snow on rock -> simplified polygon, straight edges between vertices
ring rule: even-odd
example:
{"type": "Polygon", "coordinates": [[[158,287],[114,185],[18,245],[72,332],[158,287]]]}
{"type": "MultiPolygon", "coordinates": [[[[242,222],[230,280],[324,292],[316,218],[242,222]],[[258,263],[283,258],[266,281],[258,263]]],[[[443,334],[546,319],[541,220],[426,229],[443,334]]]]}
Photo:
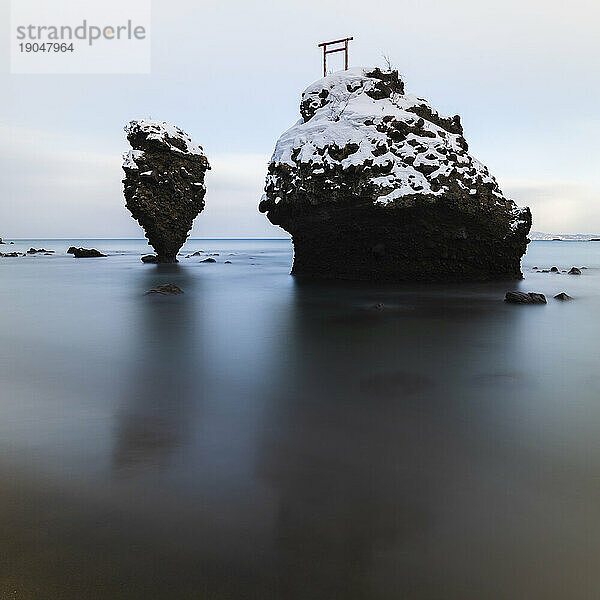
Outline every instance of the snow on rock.
{"type": "Polygon", "coordinates": [[[369,205],[388,210],[447,205],[469,214],[502,213],[501,234],[506,239],[518,235],[524,238],[530,226],[530,210],[518,208],[513,201],[504,197],[495,179],[484,165],[470,155],[459,116],[443,116],[424,99],[405,92],[397,71],[383,71],[378,68],[355,68],[328,75],[309,86],[302,95],[300,110],[302,118],[279,138],[270,162],[260,211],[266,212],[271,221],[286,228],[286,222],[292,219],[291,227],[297,224],[300,212],[335,209],[337,221],[345,219],[341,213],[369,205]]]}
{"type": "Polygon", "coordinates": [[[190,154],[204,156],[202,147],[194,143],[187,134],[177,127],[163,121],[141,119],[132,121],[124,128],[128,138],[140,135],[144,137],[147,141],[155,141],[166,147],[175,153],[190,154]]]}

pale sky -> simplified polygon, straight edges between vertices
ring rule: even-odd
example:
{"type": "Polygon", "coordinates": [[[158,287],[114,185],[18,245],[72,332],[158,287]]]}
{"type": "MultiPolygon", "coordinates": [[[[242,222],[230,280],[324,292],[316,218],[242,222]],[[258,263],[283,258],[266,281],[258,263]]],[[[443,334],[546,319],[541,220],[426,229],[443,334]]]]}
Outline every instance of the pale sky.
{"type": "MultiPolygon", "coordinates": [[[[0,35],[0,237],[142,237],[142,231],[123,206],[121,154],[127,147],[122,126],[132,118],[149,117],[175,123],[202,145],[213,168],[207,176],[206,209],[198,216],[191,234],[196,237],[282,237],[286,234],[257,212],[268,161],[278,136],[299,118],[298,104],[302,90],[321,76],[321,56],[316,43],[351,35],[350,66],[383,64],[384,52],[403,75],[407,91],[428,99],[441,113],[460,114],[471,154],[487,165],[509,197],[533,210],[535,230],[557,233],[600,233],[600,207],[598,199],[600,152],[600,81],[597,76],[600,48],[597,32],[600,9],[592,0],[502,0],[456,0],[322,1],[154,0],[152,4],[152,73],[148,75],[10,75],[6,27],[0,35]]],[[[1,0],[0,21],[9,22],[9,2],[1,0]]]]}

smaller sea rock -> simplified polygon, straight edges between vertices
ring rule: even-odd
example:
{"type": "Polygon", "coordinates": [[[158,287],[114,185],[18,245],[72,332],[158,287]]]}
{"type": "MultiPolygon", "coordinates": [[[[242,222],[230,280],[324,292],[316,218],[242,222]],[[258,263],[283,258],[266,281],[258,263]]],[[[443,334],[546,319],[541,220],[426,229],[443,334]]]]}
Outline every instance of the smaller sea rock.
{"type": "Polygon", "coordinates": [[[177,285],[170,283],[168,284],[163,284],[156,287],[146,292],[146,295],[155,295],[153,294],[162,295],[179,295],[185,293],[177,285]]]}
{"type": "Polygon", "coordinates": [[[578,268],[574,266],[568,271],[568,274],[575,275],[581,275],[581,270],[578,268]]]}
{"type": "Polygon", "coordinates": [[[0,238],[0,244],[4,244],[5,243],[1,237],[0,238]]]}
{"type": "Polygon", "coordinates": [[[206,263],[216,263],[216,260],[212,258],[209,257],[201,261],[201,262],[206,263]]]}
{"type": "Polygon", "coordinates": [[[27,254],[33,254],[42,253],[47,254],[52,253],[55,251],[51,251],[41,248],[43,249],[39,249],[31,248],[27,251],[27,254]]]}
{"type": "Polygon", "coordinates": [[[528,293],[516,291],[510,291],[506,293],[505,302],[509,303],[522,304],[546,304],[547,302],[546,298],[544,294],[536,293],[532,292],[528,293]]]}
{"type": "Polygon", "coordinates": [[[96,249],[91,249],[70,247],[66,253],[73,254],[75,258],[85,258],[102,257],[106,257],[106,255],[100,252],[96,249]]]}
{"type": "Polygon", "coordinates": [[[558,267],[554,266],[552,266],[550,270],[550,272],[556,273],[560,272],[559,271],[558,267]]]}
{"type": "Polygon", "coordinates": [[[147,263],[158,263],[159,261],[157,256],[153,254],[148,254],[150,255],[145,255],[141,257],[142,262],[147,263]]]}
{"type": "Polygon", "coordinates": [[[14,252],[9,252],[11,253],[0,254],[0,256],[5,257],[14,257],[25,256],[25,254],[24,253],[14,252]]]}
{"type": "Polygon", "coordinates": [[[232,264],[232,262],[228,260],[223,263],[225,264],[232,264]]]}
{"type": "Polygon", "coordinates": [[[564,292],[562,292],[554,296],[554,298],[561,301],[565,301],[572,300],[573,298],[564,292]]]}

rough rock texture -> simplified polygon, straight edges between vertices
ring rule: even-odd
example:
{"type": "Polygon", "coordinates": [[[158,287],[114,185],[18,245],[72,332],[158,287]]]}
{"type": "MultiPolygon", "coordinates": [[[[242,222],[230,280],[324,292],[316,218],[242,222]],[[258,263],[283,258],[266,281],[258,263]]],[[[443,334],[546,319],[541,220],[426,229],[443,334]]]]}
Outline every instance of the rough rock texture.
{"type": "Polygon", "coordinates": [[[295,253],[292,273],[311,277],[393,281],[412,280],[481,280],[522,278],[520,259],[526,249],[531,222],[530,211],[505,198],[487,168],[469,155],[459,116],[443,117],[423,99],[405,93],[397,72],[358,68],[329,75],[304,90],[300,107],[302,118],[280,137],[269,165],[265,193],[258,208],[273,222],[292,234],[295,253]]]}
{"type": "Polygon", "coordinates": [[[536,293],[532,292],[528,293],[516,291],[511,291],[506,293],[505,298],[505,302],[509,303],[522,304],[546,304],[547,302],[545,295],[540,293],[536,293]]]}
{"type": "Polygon", "coordinates": [[[210,167],[202,148],[194,144],[188,135],[176,127],[160,121],[139,120],[130,122],[125,129],[132,149],[124,155],[123,169],[125,173],[124,190],[127,208],[143,228],[147,238],[157,254],[157,262],[177,262],[177,253],[186,240],[194,219],[203,210],[205,191],[204,179],[205,173],[210,167]]]}
{"type": "Polygon", "coordinates": [[[568,271],[568,274],[575,275],[581,275],[581,270],[578,268],[574,266],[568,271]]]}

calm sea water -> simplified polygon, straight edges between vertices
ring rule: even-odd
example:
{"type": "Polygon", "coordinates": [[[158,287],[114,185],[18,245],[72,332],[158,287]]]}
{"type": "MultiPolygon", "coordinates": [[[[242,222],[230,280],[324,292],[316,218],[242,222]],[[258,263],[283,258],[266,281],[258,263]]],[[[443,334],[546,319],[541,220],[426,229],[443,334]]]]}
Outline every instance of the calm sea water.
{"type": "Polygon", "coordinates": [[[533,242],[524,260],[524,282],[474,285],[384,286],[301,282],[289,276],[292,253],[290,241],[190,240],[183,252],[218,253],[216,265],[181,256],[179,265],[143,265],[139,255],[149,250],[142,240],[23,240],[0,251],[45,247],[56,255],[0,259],[0,598],[14,599],[409,599],[413,600],[590,599],[600,596],[600,242],[533,242]],[[550,298],[547,306],[509,306],[501,301],[508,289],[543,292],[550,298]],[[77,260],[63,253],[71,243],[107,251],[109,258],[77,260]],[[172,281],[186,292],[174,298],[144,296],[146,289],[172,281]],[[532,268],[588,266],[581,276],[533,273],[532,268]],[[564,290],[575,299],[562,304],[551,297],[564,290]]]}

